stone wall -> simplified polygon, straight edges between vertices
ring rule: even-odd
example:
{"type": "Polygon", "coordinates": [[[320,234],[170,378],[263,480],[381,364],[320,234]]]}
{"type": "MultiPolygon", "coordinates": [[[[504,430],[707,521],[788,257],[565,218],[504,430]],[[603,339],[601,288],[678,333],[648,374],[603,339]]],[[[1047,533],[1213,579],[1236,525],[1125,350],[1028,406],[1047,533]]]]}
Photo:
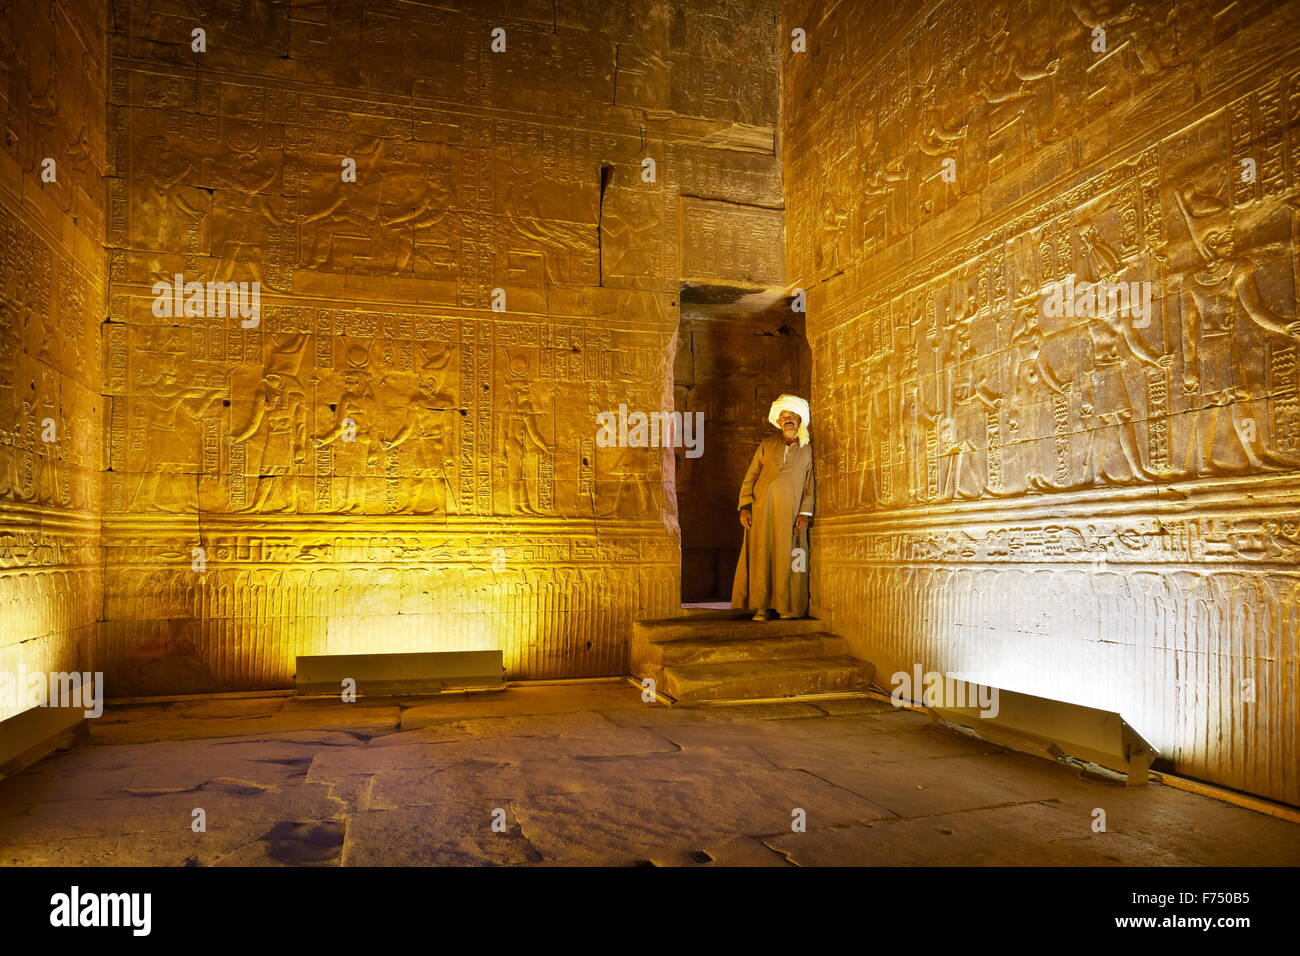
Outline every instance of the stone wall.
{"type": "Polygon", "coordinates": [[[587,0],[439,5],[407,2],[217,5],[201,17],[185,3],[112,3],[108,193],[109,322],[104,331],[106,619],[101,656],[116,694],[285,687],[297,654],[502,648],[512,679],[624,674],[630,621],[676,611],[679,552],[671,451],[597,446],[597,412],[670,407],[679,286],[686,279],[764,287],[782,281],[774,2],[609,3],[587,0]],[[156,282],[259,282],[260,319],[214,314],[157,315],[156,282]]]}
{"type": "Polygon", "coordinates": [[[0,7],[0,673],[8,678],[0,706],[0,721],[25,708],[11,691],[26,692],[25,673],[94,669],[94,636],[102,600],[98,526],[102,400],[98,329],[104,306],[102,163],[105,150],[106,10],[95,2],[20,0],[0,7]]]}
{"type": "Polygon", "coordinates": [[[1297,647],[1300,622],[1300,412],[1296,312],[1300,210],[1300,3],[988,2],[977,0],[859,4],[787,0],[782,5],[782,116],[789,280],[808,289],[820,509],[814,554],[814,595],[824,616],[883,677],[918,664],[999,687],[1119,711],[1182,773],[1300,804],[1297,647]],[[1151,309],[1107,295],[1096,309],[1051,300],[1071,281],[1151,291],[1151,309]],[[806,31],[807,52],[790,49],[794,29],[806,31]]]}

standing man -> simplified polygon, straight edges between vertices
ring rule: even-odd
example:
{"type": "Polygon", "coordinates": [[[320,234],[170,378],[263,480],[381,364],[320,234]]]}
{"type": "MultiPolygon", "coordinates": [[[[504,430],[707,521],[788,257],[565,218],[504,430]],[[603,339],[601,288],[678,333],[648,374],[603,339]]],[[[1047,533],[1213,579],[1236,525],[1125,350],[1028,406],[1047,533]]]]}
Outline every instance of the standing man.
{"type": "Polygon", "coordinates": [[[807,569],[807,530],[813,511],[814,488],[812,454],[808,433],[809,407],[804,399],[791,395],[781,395],[771,406],[768,421],[782,433],[762,440],[743,480],[739,502],[739,515],[745,534],[733,584],[732,607],[755,609],[754,620],[766,620],[771,607],[784,619],[800,618],[806,615],[809,599],[807,569]]]}

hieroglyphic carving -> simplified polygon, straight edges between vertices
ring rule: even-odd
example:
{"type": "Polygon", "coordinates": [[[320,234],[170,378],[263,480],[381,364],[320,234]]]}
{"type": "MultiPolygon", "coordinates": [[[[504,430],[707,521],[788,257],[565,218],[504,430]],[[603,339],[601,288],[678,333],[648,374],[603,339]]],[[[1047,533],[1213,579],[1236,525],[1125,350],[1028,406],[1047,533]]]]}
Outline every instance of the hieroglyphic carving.
{"type": "Polygon", "coordinates": [[[868,25],[833,3],[791,0],[782,7],[782,28],[806,27],[816,56],[783,53],[783,118],[788,258],[793,283],[808,287],[822,528],[813,562],[815,601],[857,652],[885,671],[920,661],[975,673],[1000,686],[1122,711],[1187,772],[1295,802],[1298,784],[1241,757],[1260,741],[1284,763],[1294,763],[1295,704],[1283,693],[1294,673],[1271,665],[1262,619],[1295,621],[1299,554],[1293,516],[1300,507],[1300,322],[1300,152],[1291,131],[1300,102],[1300,54],[1282,35],[1296,27],[1300,4],[1003,3],[945,0],[919,11],[886,4],[868,25]],[[1141,693],[1130,693],[1131,652],[1175,644],[1210,660],[1193,688],[1148,670],[1141,693]],[[1050,305],[1049,292],[1079,283],[1108,283],[1150,298],[1136,314],[1115,298],[1079,311],[1050,305]],[[1257,671],[1268,704],[1250,712],[1263,736],[1245,738],[1232,693],[1243,666],[1257,671]],[[892,338],[877,335],[880,313],[893,314],[892,338]],[[1168,715],[1209,699],[1210,711],[1168,715]],[[1114,630],[1100,646],[1087,629],[1114,630]]]}
{"type": "Polygon", "coordinates": [[[684,278],[720,281],[733,281],[760,286],[774,284],[784,272],[781,256],[783,233],[781,211],[721,203],[713,203],[689,197],[682,200],[681,219],[682,274],[684,278]]]}
{"type": "Polygon", "coordinates": [[[683,24],[599,4],[510,15],[506,53],[493,52],[487,11],[376,3],[364,12],[261,2],[205,14],[210,34],[241,38],[209,58],[185,53],[190,22],[170,6],[115,0],[108,91],[114,131],[106,192],[110,321],[103,327],[104,395],[106,620],[100,650],[120,694],[285,685],[295,652],[502,646],[511,676],[621,674],[629,621],[678,606],[671,454],[595,446],[595,414],[623,403],[652,410],[665,403],[683,260],[705,267],[706,277],[780,284],[782,265],[773,3],[679,4],[683,24]],[[158,317],[152,310],[152,284],[183,272],[185,281],[261,283],[261,318],[251,327],[225,316],[158,317]],[[190,571],[191,548],[205,547],[209,571],[190,571]],[[710,213],[682,222],[684,201],[710,213]],[[643,159],[654,158],[657,175],[643,179],[643,159]]]}
{"type": "MultiPolygon", "coordinates": [[[[102,427],[107,415],[100,393],[105,359],[114,375],[119,354],[100,346],[106,264],[102,246],[107,211],[101,182],[106,152],[106,66],[102,38],[107,13],[99,5],[74,1],[57,5],[19,0],[0,12],[0,261],[0,672],[89,669],[102,602],[99,520],[102,427]]],[[[15,701],[0,703],[0,721],[23,708],[15,701]]]]}
{"type": "MultiPolygon", "coordinates": [[[[1094,184],[1076,215],[1060,216],[1052,206],[1020,221],[1023,232],[1007,238],[1013,271],[1021,277],[1015,303],[991,296],[973,257],[913,286],[905,278],[886,292],[896,310],[919,294],[929,301],[919,343],[903,345],[904,359],[916,349],[920,418],[935,428],[931,486],[914,500],[972,498],[994,493],[987,479],[990,449],[997,460],[1011,453],[1021,462],[1022,476],[1004,476],[1010,490],[1098,486],[1295,467],[1295,460],[1282,457],[1274,433],[1287,434],[1292,352],[1298,338],[1290,269],[1287,261],[1265,254],[1262,263],[1234,253],[1232,230],[1213,226],[1215,197],[1168,197],[1184,225],[1153,248],[1126,226],[1139,185],[1134,177],[1109,187],[1094,184]],[[1150,288],[1150,315],[1132,315],[1116,300],[1101,303],[1093,314],[1044,317],[1045,285],[1072,277],[1078,281],[1150,288]],[[1052,401],[1054,444],[1044,443],[1042,427],[1023,433],[1020,422],[1042,398],[1052,401]],[[1010,395],[1018,399],[1015,409],[1000,401],[1010,395]],[[1248,359],[1246,349],[1256,349],[1259,360],[1248,359]]],[[[870,389],[893,389],[890,375],[866,375],[870,389]]],[[[1270,225],[1292,236],[1290,215],[1274,216],[1270,225]]],[[[866,409],[879,399],[863,396],[851,406],[866,409]]],[[[901,436],[888,440],[900,448],[908,445],[901,436]]],[[[873,427],[860,415],[856,430],[873,427]]],[[[857,441],[852,433],[830,440],[857,441]]]]}

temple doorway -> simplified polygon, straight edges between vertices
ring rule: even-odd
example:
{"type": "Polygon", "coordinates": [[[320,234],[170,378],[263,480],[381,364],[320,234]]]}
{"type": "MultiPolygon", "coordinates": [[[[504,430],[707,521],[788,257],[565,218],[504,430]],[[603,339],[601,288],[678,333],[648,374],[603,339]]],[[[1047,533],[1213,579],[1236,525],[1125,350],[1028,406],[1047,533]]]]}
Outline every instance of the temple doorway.
{"type": "Polygon", "coordinates": [[[811,365],[802,312],[792,311],[790,298],[743,287],[686,283],[682,284],[679,332],[674,368],[674,409],[685,413],[703,412],[703,437],[695,453],[677,447],[675,477],[681,538],[681,604],[727,606],[743,534],[737,515],[739,487],[759,441],[773,430],[766,420],[771,401],[784,392],[808,395],[811,365]]]}

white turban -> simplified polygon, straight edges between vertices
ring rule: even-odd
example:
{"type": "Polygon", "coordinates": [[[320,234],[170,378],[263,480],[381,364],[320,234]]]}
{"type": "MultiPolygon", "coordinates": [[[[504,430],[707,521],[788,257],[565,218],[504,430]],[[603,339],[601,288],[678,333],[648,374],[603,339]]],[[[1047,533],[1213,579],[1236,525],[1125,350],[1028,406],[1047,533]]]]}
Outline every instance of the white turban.
{"type": "Polygon", "coordinates": [[[771,405],[768,420],[773,426],[779,428],[778,419],[781,412],[787,410],[796,414],[801,418],[798,433],[798,439],[800,446],[806,445],[809,440],[808,426],[810,422],[810,411],[807,401],[797,396],[785,394],[778,397],[771,405]]]}

